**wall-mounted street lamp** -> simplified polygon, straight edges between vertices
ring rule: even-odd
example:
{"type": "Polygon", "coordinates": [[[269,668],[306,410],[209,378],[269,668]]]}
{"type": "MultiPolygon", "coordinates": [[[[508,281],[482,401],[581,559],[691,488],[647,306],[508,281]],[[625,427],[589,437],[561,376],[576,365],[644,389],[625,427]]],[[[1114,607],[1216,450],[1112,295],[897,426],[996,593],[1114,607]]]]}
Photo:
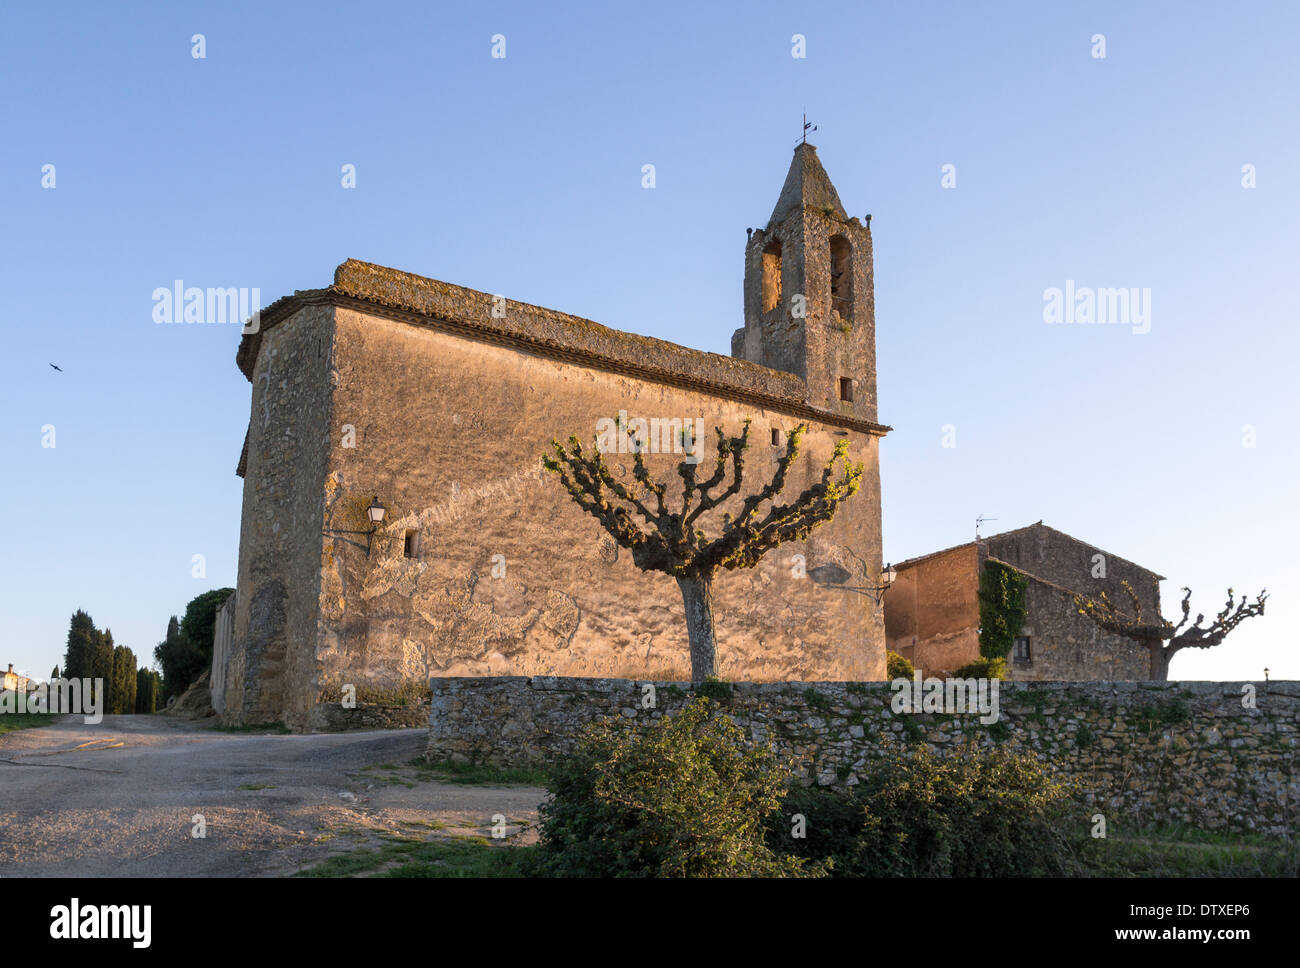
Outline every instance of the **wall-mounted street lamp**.
{"type": "Polygon", "coordinates": [[[887,563],[881,573],[881,585],[870,587],[872,592],[878,605],[882,603],[885,591],[892,585],[896,577],[896,571],[891,564],[887,563]]]}
{"type": "Polygon", "coordinates": [[[372,527],[367,531],[345,530],[326,529],[324,533],[331,535],[356,534],[363,534],[367,536],[366,555],[370,557],[373,536],[377,531],[385,516],[386,508],[381,504],[376,496],[367,510],[367,515],[372,527]]]}

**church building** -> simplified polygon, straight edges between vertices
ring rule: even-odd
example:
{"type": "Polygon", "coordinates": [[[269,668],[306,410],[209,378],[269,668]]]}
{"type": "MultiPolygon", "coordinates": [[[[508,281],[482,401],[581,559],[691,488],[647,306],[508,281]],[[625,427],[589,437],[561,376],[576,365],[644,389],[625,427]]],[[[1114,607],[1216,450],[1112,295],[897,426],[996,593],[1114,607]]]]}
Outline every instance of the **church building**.
{"type": "MultiPolygon", "coordinates": [[[[230,724],[281,720],[295,730],[329,728],[328,709],[353,694],[359,704],[398,704],[422,695],[430,676],[579,676],[685,680],[690,668],[683,604],[676,582],[662,573],[643,573],[540,465],[553,440],[592,440],[612,417],[651,430],[649,472],[672,487],[694,427],[704,427],[703,460],[711,462],[715,426],[734,435],[750,420],[745,495],[769,480],[790,428],[809,425],[784,495],[789,500],[815,479],[841,439],[864,468],[861,490],[805,541],[780,546],[751,569],[722,572],[714,586],[719,675],[728,680],[879,680],[885,678],[878,446],[888,429],[877,421],[872,243],[869,223],[847,214],[812,145],[800,144],[767,224],[749,232],[744,254],[743,321],[728,357],[611,329],[586,319],[381,266],[348,259],[325,288],[298,291],[263,309],[258,330],[242,337],[236,360],[252,387],[250,421],[238,468],[244,482],[237,588],[213,689],[214,706],[230,724]]],[[[631,480],[632,455],[613,451],[605,456],[615,475],[631,480]]]]}

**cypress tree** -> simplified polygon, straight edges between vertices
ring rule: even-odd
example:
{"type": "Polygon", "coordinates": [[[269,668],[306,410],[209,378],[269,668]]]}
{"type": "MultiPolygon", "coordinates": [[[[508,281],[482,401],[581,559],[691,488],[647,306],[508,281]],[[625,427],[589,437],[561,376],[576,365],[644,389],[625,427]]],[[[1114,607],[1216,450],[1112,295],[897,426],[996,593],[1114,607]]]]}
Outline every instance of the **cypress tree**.
{"type": "Polygon", "coordinates": [[[86,676],[86,652],[91,645],[97,632],[91,617],[83,610],[78,609],[72,616],[64,661],[64,672],[68,678],[80,678],[86,676]]]}
{"type": "Polygon", "coordinates": [[[102,709],[106,712],[112,708],[112,688],[114,657],[114,648],[111,630],[96,631],[86,653],[84,677],[99,681],[94,687],[95,702],[102,703],[102,709]]]}
{"type": "Polygon", "coordinates": [[[141,668],[137,670],[136,677],[137,686],[136,691],[135,714],[151,714],[156,711],[157,693],[155,674],[150,670],[141,668]]]}
{"type": "Polygon", "coordinates": [[[124,646],[114,648],[113,659],[113,683],[110,695],[110,711],[116,714],[134,713],[136,693],[136,661],[132,650],[124,646]]]}

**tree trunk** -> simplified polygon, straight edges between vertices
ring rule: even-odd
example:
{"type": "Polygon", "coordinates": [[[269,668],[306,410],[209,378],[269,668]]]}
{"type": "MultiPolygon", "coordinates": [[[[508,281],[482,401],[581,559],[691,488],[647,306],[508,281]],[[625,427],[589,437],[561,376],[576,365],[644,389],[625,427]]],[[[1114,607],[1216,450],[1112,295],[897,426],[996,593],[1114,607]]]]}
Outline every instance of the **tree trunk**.
{"type": "Polygon", "coordinates": [[[716,672],[716,651],[712,596],[712,575],[701,577],[676,577],[683,596],[687,623],[693,683],[699,683],[716,672]]]}
{"type": "Polygon", "coordinates": [[[1172,657],[1172,651],[1167,651],[1164,646],[1163,641],[1159,639],[1150,639],[1146,641],[1150,659],[1150,679],[1157,681],[1167,681],[1168,675],[1169,661],[1172,657]]]}

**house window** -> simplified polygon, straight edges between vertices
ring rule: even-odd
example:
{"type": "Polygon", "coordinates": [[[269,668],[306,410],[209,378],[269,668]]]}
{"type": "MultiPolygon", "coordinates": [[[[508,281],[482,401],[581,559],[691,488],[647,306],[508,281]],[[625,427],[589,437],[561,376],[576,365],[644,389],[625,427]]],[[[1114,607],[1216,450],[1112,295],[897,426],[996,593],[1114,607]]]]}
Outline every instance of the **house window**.
{"type": "Polygon", "coordinates": [[[840,400],[846,402],[853,402],[853,388],[851,378],[846,378],[842,377],[839,381],[839,392],[840,400]]]}
{"type": "Polygon", "coordinates": [[[771,430],[771,444],[774,446],[779,446],[781,442],[780,431],[778,428],[773,427],[771,430]]]}
{"type": "Polygon", "coordinates": [[[764,249],[762,256],[762,311],[766,312],[778,307],[781,301],[782,246],[779,240],[775,240],[764,249]]]}
{"type": "Polygon", "coordinates": [[[419,533],[414,530],[406,530],[404,540],[404,556],[408,558],[414,558],[418,557],[419,551],[419,533]]]}
{"type": "Polygon", "coordinates": [[[1030,637],[1026,636],[1021,636],[1014,639],[1013,648],[1013,664],[1018,665],[1032,665],[1032,657],[1030,643],[1030,637]]]}

